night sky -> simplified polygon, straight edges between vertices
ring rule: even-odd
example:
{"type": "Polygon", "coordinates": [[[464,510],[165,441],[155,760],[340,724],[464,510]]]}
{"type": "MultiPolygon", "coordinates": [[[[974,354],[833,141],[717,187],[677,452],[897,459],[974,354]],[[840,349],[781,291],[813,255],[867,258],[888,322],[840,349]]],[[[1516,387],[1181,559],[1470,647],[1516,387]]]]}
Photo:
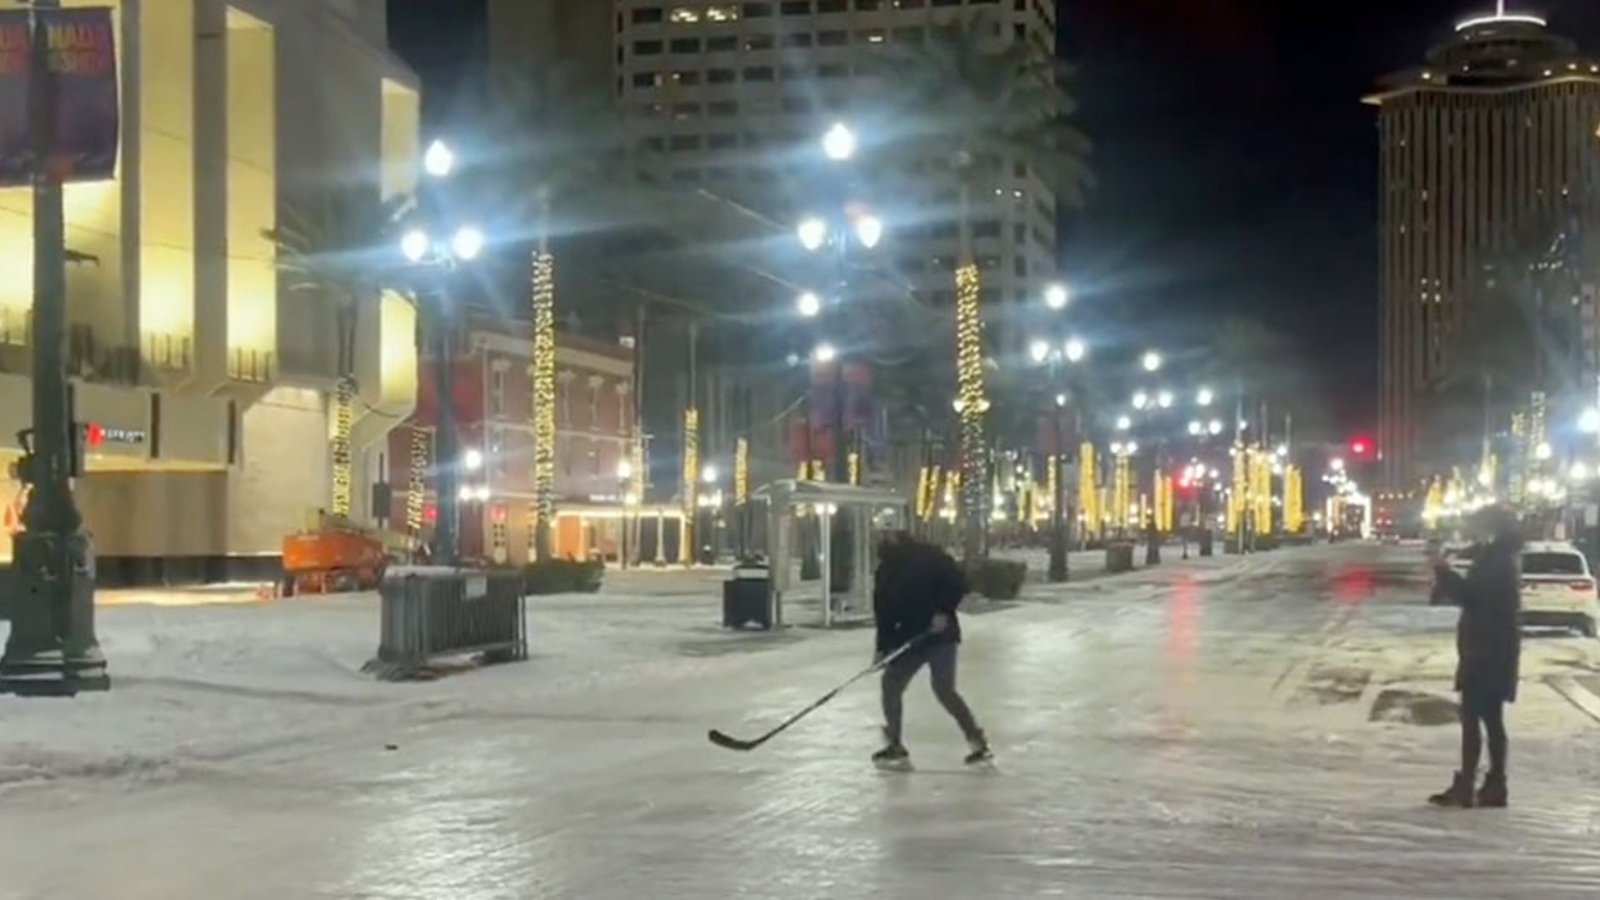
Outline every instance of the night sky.
{"type": "MultiPolygon", "coordinates": [[[[1062,53],[1078,65],[1083,128],[1096,143],[1093,165],[1099,184],[1084,211],[1066,217],[1064,262],[1090,319],[1104,320],[1107,340],[1129,339],[1136,322],[1139,340],[1202,348],[1211,324],[1230,316],[1260,319],[1290,337],[1320,374],[1322,389],[1343,429],[1371,429],[1375,406],[1377,354],[1376,134],[1373,111],[1358,101],[1380,74],[1420,62],[1428,44],[1448,34],[1455,19],[1493,7],[1488,0],[1062,0],[1062,53]]],[[[463,64],[481,48],[484,0],[391,0],[392,42],[437,94],[429,114],[445,114],[463,64]]],[[[1600,3],[1593,0],[1512,0],[1512,9],[1547,14],[1555,30],[1600,53],[1600,3]]]]}

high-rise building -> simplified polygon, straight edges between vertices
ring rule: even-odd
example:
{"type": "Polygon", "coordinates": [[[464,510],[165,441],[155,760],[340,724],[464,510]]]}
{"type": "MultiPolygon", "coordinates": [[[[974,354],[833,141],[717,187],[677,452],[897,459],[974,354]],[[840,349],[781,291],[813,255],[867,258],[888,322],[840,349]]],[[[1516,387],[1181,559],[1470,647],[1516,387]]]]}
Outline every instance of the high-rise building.
{"type": "MultiPolygon", "coordinates": [[[[76,415],[105,439],[92,447],[75,489],[87,530],[96,542],[101,584],[275,578],[283,539],[331,503],[336,480],[349,489],[351,518],[370,524],[372,486],[381,479],[388,430],[410,413],[416,394],[415,314],[411,303],[394,294],[365,298],[353,339],[356,383],[348,473],[330,452],[340,354],[335,306],[311,292],[280,289],[278,247],[268,235],[286,209],[321,210],[330,189],[357,181],[374,192],[409,193],[415,181],[420,93],[415,74],[387,52],[384,0],[324,0],[269,4],[223,0],[101,0],[115,16],[122,134],[116,170],[109,179],[66,186],[66,247],[88,262],[70,267],[66,284],[71,378],[76,415]]],[[[0,188],[0,251],[11,267],[0,283],[0,503],[7,511],[0,537],[0,565],[9,562],[25,490],[5,469],[21,454],[15,437],[31,418],[32,204],[27,188],[0,188]]]]}
{"type": "Polygon", "coordinates": [[[1451,37],[1429,50],[1424,63],[1389,76],[1365,100],[1380,111],[1380,452],[1386,484],[1403,489],[1425,474],[1416,465],[1419,447],[1451,436],[1426,433],[1427,390],[1447,365],[1469,296],[1482,287],[1484,268],[1520,230],[1551,218],[1565,200],[1600,188],[1596,141],[1600,112],[1600,59],[1580,55],[1573,42],[1551,32],[1540,17],[1508,11],[1502,0],[1495,12],[1460,21],[1451,37]]]}

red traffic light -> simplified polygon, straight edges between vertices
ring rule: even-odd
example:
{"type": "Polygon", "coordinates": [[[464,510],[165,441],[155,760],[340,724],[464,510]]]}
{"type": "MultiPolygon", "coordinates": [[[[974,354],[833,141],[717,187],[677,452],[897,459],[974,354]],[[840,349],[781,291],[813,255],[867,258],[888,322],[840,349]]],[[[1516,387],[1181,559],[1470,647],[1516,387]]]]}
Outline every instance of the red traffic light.
{"type": "Polygon", "coordinates": [[[84,427],[84,436],[86,445],[90,447],[99,447],[104,443],[105,437],[104,429],[96,423],[87,423],[84,427]]]}
{"type": "Polygon", "coordinates": [[[1351,454],[1356,457],[1361,458],[1367,457],[1372,454],[1374,445],[1370,439],[1364,436],[1358,436],[1351,440],[1349,446],[1351,454]]]}

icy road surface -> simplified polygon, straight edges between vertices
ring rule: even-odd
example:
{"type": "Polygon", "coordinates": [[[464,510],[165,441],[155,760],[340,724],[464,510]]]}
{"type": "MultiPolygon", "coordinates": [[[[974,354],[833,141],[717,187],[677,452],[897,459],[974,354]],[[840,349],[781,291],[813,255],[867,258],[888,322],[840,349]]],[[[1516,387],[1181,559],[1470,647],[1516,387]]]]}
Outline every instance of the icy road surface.
{"type": "Polygon", "coordinates": [[[1240,561],[1182,563],[1066,589],[1039,588],[1029,604],[968,617],[961,683],[1000,754],[995,774],[962,770],[960,739],[919,680],[908,699],[908,740],[919,772],[881,775],[865,763],[877,740],[876,694],[865,684],[759,751],[741,756],[707,744],[707,727],[753,734],[867,662],[869,632],[826,634],[800,627],[778,638],[720,636],[709,575],[614,578],[615,594],[534,602],[535,660],[426,685],[375,685],[356,674],[376,631],[370,599],[265,606],[105,609],[101,631],[120,683],[113,694],[62,704],[0,700],[0,898],[414,898],[418,900],[750,898],[1235,897],[1600,897],[1600,701],[1594,695],[1600,643],[1561,635],[1528,639],[1522,699],[1512,710],[1511,810],[1435,812],[1422,801],[1448,779],[1457,742],[1449,704],[1453,611],[1428,609],[1419,550],[1364,546],[1285,551],[1240,561]]]}

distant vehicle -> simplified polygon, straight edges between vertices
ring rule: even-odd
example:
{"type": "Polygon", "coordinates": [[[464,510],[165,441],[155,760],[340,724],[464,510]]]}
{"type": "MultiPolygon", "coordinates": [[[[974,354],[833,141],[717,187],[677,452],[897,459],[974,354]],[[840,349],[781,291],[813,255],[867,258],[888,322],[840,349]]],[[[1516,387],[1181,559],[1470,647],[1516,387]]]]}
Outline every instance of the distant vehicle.
{"type": "Polygon", "coordinates": [[[1373,533],[1381,541],[1388,544],[1396,544],[1403,540],[1418,540],[1422,538],[1424,529],[1422,500],[1407,494],[1391,493],[1382,493],[1375,498],[1373,506],[1373,533]]]}
{"type": "MultiPolygon", "coordinates": [[[[1553,541],[1527,543],[1521,554],[1522,579],[1521,584],[1522,622],[1524,626],[1567,628],[1591,637],[1597,637],[1597,625],[1600,621],[1600,588],[1584,554],[1570,543],[1553,541]]],[[[1467,574],[1478,549],[1477,545],[1445,545],[1440,555],[1451,570],[1463,576],[1467,574]]],[[[1437,605],[1447,602],[1436,590],[1431,601],[1437,605]]]]}
{"type": "Polygon", "coordinates": [[[1521,551],[1523,625],[1570,628],[1592,638],[1597,636],[1597,625],[1600,621],[1600,598],[1596,580],[1584,554],[1571,544],[1563,542],[1531,542],[1521,551]]]}

